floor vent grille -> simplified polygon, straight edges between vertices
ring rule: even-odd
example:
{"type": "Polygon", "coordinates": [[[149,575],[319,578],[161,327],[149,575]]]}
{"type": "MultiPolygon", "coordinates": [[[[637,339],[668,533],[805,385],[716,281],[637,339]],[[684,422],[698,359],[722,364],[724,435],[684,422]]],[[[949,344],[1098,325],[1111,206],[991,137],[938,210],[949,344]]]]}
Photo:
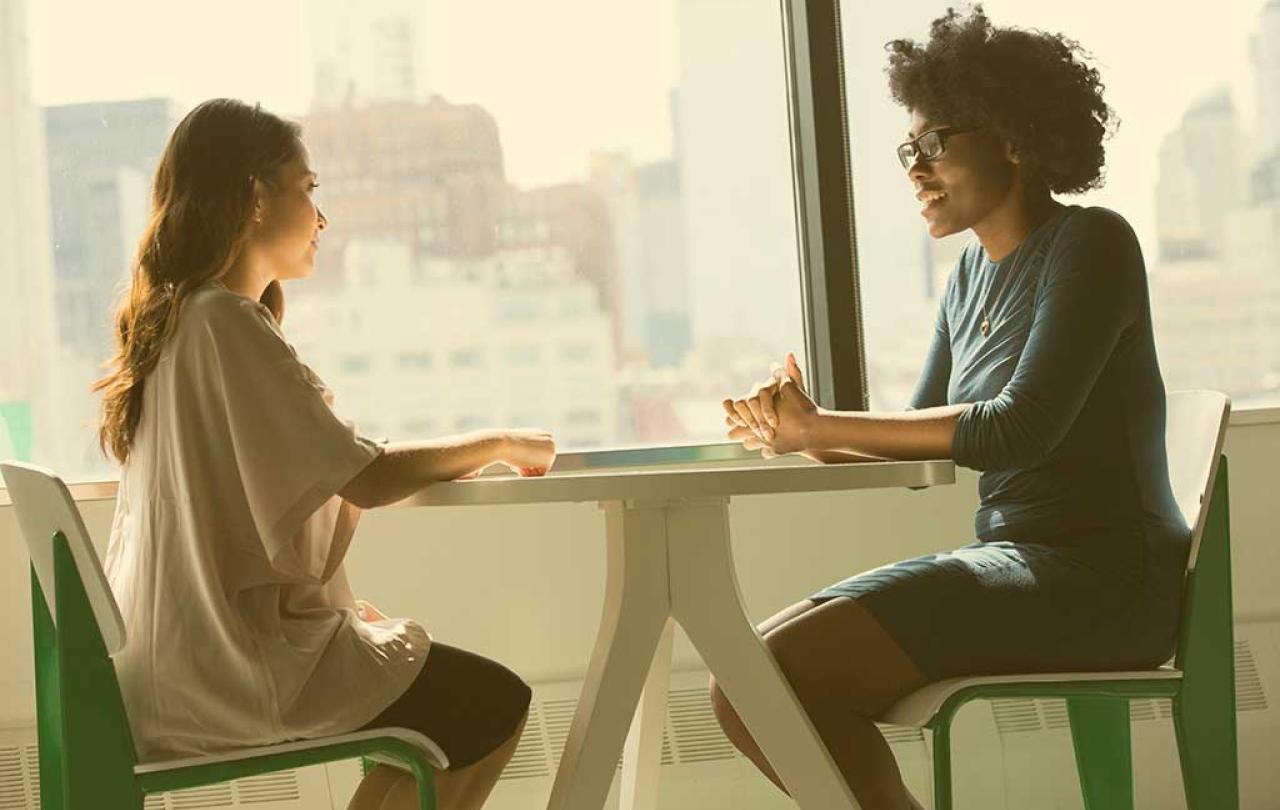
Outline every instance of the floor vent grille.
{"type": "Polygon", "coordinates": [[[690,689],[674,690],[669,693],[668,708],[668,736],[674,737],[674,761],[686,763],[733,759],[739,754],[721,730],[713,709],[707,687],[690,689]]]}
{"type": "MultiPolygon", "coordinates": [[[[742,757],[719,728],[705,685],[692,688],[672,688],[668,693],[667,716],[664,724],[661,760],[663,766],[729,760],[742,757]]],[[[535,693],[522,738],[501,779],[512,780],[552,776],[558,766],[577,705],[577,698],[539,699],[535,693]]],[[[199,810],[260,805],[299,800],[300,794],[296,771],[289,770],[207,787],[146,796],[145,810],[199,810]]],[[[1001,698],[989,701],[997,728],[1001,736],[1035,731],[1070,729],[1065,699],[1001,698]]],[[[38,765],[36,745],[0,747],[0,810],[39,810],[38,765]]],[[[1267,710],[1268,703],[1259,669],[1248,640],[1237,639],[1233,648],[1238,712],[1267,710]]],[[[1136,699],[1128,703],[1131,722],[1167,721],[1173,716],[1170,699],[1136,699]]],[[[925,739],[921,729],[886,725],[878,726],[890,744],[920,744],[925,739]]]]}
{"type": "Polygon", "coordinates": [[[24,761],[24,749],[19,747],[0,748],[0,810],[25,810],[32,804],[32,782],[28,775],[28,767],[24,761]]]}
{"type": "Polygon", "coordinates": [[[1237,711],[1248,711],[1265,710],[1268,705],[1261,678],[1248,640],[1238,639],[1235,643],[1235,679],[1237,711]]]}
{"type": "Polygon", "coordinates": [[[510,761],[502,774],[502,779],[519,779],[548,776],[551,772],[551,766],[542,711],[535,700],[530,706],[528,717],[521,739],[510,761]]]}

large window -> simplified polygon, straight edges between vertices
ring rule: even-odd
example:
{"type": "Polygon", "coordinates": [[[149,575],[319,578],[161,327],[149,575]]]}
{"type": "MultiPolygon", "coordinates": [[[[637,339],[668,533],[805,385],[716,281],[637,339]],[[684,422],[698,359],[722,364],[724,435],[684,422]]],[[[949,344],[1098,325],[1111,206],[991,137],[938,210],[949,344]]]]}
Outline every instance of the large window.
{"type": "MultiPolygon", "coordinates": [[[[988,0],[983,4],[994,23],[1063,32],[1091,52],[1106,84],[1106,99],[1122,120],[1116,135],[1107,142],[1107,183],[1102,189],[1064,202],[1108,207],[1121,213],[1136,228],[1146,260],[1159,358],[1167,389],[1215,388],[1231,394],[1236,408],[1280,404],[1280,3],[1252,0],[1220,4],[1194,12],[1154,13],[1149,5],[1082,0],[1068,6],[1046,0],[988,0]]],[[[949,3],[914,0],[903,3],[845,3],[843,32],[847,74],[866,355],[873,408],[903,408],[922,367],[941,291],[968,233],[933,241],[925,230],[911,184],[892,152],[908,128],[906,114],[892,103],[887,92],[885,42],[902,36],[926,40],[930,21],[943,13],[949,3]]]]}
{"type": "Polygon", "coordinates": [[[74,479],[111,475],[95,444],[96,399],[88,391],[110,349],[110,313],[145,221],[151,176],[172,127],[200,99],[229,94],[301,121],[320,186],[317,197],[330,220],[312,279],[287,284],[286,334],[336,393],[338,409],[372,437],[412,438],[496,425],[538,425],[552,430],[565,450],[722,441],[721,397],[744,390],[786,351],[805,349],[782,12],[772,0],[670,0],[636,3],[559,0],[481,4],[432,0],[320,0],[283,4],[235,2],[178,7],[160,0],[19,0],[0,11],[0,70],[17,115],[0,120],[0,140],[24,171],[23,182],[0,184],[4,205],[31,213],[21,230],[0,223],[0,243],[24,242],[28,259],[0,261],[0,314],[10,345],[32,345],[31,362],[9,364],[0,393],[0,454],[36,458],[74,479]]]}
{"type": "MultiPolygon", "coordinates": [[[[336,393],[338,408],[374,437],[413,438],[501,424],[544,426],[575,450],[721,441],[719,400],[746,387],[787,350],[801,350],[824,404],[901,408],[919,375],[940,292],[967,234],[931,241],[894,152],[907,123],[886,92],[884,43],[901,35],[923,39],[945,1],[845,3],[842,28],[862,331],[855,329],[844,190],[845,155],[828,8],[798,0],[663,0],[647,3],[558,0],[481,4],[432,0],[311,0],[281,4],[236,0],[204,6],[147,0],[0,2],[0,373],[0,456],[34,458],[77,480],[113,474],[94,444],[95,400],[88,390],[110,348],[110,310],[144,224],[151,173],[171,129],[192,105],[213,96],[238,96],[300,121],[320,178],[319,200],[330,218],[313,279],[288,285],[286,333],[336,393]]],[[[987,0],[995,23],[1062,30],[1092,51],[1122,125],[1108,145],[1106,187],[1072,202],[1110,206],[1135,225],[1146,256],[1161,365],[1168,388],[1213,387],[1231,393],[1238,407],[1280,404],[1280,4],[1245,0],[1199,15],[1152,15],[1142,7],[1088,0],[1064,7],[1046,0],[987,0]]]]}

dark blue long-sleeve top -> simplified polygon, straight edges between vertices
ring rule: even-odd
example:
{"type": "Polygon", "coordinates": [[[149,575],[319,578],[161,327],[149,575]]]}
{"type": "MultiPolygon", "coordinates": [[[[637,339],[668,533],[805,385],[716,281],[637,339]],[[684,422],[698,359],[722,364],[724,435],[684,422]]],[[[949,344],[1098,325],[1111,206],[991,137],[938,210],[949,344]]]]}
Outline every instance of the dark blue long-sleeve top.
{"type": "Polygon", "coordinates": [[[909,407],[916,409],[954,403],[974,403],[958,418],[952,447],[955,463],[981,471],[975,529],[979,540],[1028,540],[1089,534],[1091,530],[1141,528],[1190,537],[1169,486],[1165,442],[1165,391],[1156,356],[1144,262],[1134,231],[1119,214],[1101,207],[1064,206],[1035,228],[1013,253],[993,263],[976,238],[967,245],[949,279],[940,304],[934,338],[909,407]],[[990,336],[982,335],[983,306],[989,297],[990,336]]]}

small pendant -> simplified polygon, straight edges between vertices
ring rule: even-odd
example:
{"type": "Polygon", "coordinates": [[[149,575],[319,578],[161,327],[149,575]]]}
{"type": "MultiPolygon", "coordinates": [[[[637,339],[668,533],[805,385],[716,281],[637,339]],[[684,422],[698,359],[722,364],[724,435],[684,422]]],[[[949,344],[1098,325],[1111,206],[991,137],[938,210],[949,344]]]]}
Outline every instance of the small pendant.
{"type": "Polygon", "coordinates": [[[989,336],[990,332],[990,325],[988,320],[984,316],[984,318],[980,325],[980,330],[984,338],[989,336]]]}

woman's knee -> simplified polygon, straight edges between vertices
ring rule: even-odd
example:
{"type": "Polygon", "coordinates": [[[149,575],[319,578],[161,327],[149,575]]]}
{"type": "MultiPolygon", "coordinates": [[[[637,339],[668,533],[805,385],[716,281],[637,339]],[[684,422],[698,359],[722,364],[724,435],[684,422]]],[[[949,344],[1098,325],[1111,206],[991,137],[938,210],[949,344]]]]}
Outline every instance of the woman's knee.
{"type": "MultiPolygon", "coordinates": [[[[427,689],[427,700],[421,711],[432,718],[451,761],[451,767],[461,767],[475,763],[495,752],[520,733],[531,704],[533,690],[520,676],[499,662],[471,652],[440,645],[441,657],[437,660],[436,689],[427,689]]],[[[432,667],[429,657],[427,667],[432,667]]]]}
{"type": "Polygon", "coordinates": [[[503,716],[508,719],[513,735],[518,732],[528,714],[532,699],[532,689],[521,677],[503,665],[494,662],[494,666],[500,671],[496,673],[493,699],[501,707],[503,716]]]}
{"type": "Polygon", "coordinates": [[[743,722],[724,693],[715,677],[710,675],[708,688],[713,712],[719,723],[724,734],[734,745],[740,749],[746,744],[751,743],[752,739],[743,722]]]}
{"type": "Polygon", "coordinates": [[[924,677],[898,644],[864,607],[849,598],[827,602],[769,633],[764,640],[797,696],[811,715],[850,712],[866,717],[875,717],[902,695],[923,685],[924,677]]]}
{"type": "Polygon", "coordinates": [[[714,714],[724,726],[726,720],[737,717],[733,710],[714,675],[709,676],[708,689],[710,700],[714,714]]]}

